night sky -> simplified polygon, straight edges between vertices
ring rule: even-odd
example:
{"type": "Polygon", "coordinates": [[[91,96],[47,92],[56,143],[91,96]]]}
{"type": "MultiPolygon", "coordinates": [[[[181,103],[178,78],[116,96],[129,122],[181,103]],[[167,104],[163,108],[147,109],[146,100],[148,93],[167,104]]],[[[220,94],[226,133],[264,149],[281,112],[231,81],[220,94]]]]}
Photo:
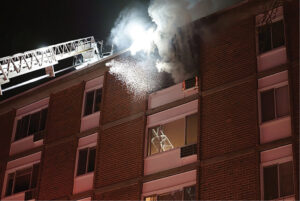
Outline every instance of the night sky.
{"type": "Polygon", "coordinates": [[[3,57],[49,45],[90,36],[94,36],[98,40],[102,40],[107,41],[111,29],[120,12],[125,8],[137,5],[147,13],[147,8],[150,0],[29,0],[23,1],[11,0],[7,0],[2,3],[0,17],[1,26],[0,31],[0,57],[3,57]]]}

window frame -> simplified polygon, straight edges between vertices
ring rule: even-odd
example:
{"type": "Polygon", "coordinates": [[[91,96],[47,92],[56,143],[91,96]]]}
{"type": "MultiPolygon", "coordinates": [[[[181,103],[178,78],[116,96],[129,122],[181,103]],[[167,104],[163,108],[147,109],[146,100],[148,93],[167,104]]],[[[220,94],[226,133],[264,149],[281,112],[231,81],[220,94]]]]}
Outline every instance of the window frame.
{"type": "Polygon", "coordinates": [[[103,89],[101,85],[101,87],[97,86],[96,86],[92,88],[87,89],[89,90],[84,91],[84,97],[82,109],[82,118],[84,118],[94,114],[98,112],[101,112],[101,108],[102,96],[102,91],[103,89]],[[85,111],[86,97],[89,92],[92,92],[93,90],[93,100],[92,113],[90,114],[85,115],[85,111]],[[99,108],[99,111],[94,112],[96,111],[94,111],[95,101],[95,97],[96,91],[99,89],[101,89],[101,100],[99,108]]]}
{"type": "MultiPolygon", "coordinates": [[[[91,150],[95,150],[96,152],[96,146],[88,146],[86,147],[81,147],[81,148],[77,150],[78,154],[78,158],[76,168],[77,166],[76,171],[76,177],[77,177],[88,174],[92,172],[94,172],[95,168],[95,164],[94,166],[94,170],[90,172],[88,172],[89,158],[91,150]],[[79,160],[79,153],[82,149],[83,150],[85,149],[89,150],[87,152],[87,160],[85,166],[85,173],[83,174],[78,175],[78,168],[79,162],[78,164],[79,160]]],[[[95,155],[95,159],[96,161],[96,157],[95,155]]]]}
{"type": "MultiPolygon", "coordinates": [[[[96,166],[97,150],[97,141],[95,142],[85,144],[82,146],[78,146],[76,152],[76,159],[74,171],[74,178],[84,177],[85,176],[90,174],[94,174],[96,166]],[[94,171],[90,172],[87,172],[88,161],[87,159],[86,168],[86,172],[85,174],[77,175],[78,166],[79,158],[79,151],[83,149],[87,149],[86,148],[90,149],[91,148],[95,148],[96,152],[95,157],[95,162],[94,171]]],[[[98,133],[94,133],[94,134],[88,136],[84,136],[88,138],[91,137],[92,137],[92,135],[96,134],[96,139],[98,139],[98,133]]],[[[89,153],[89,149],[88,152],[87,158],[88,160],[89,153]]]]}
{"type": "Polygon", "coordinates": [[[258,89],[258,98],[259,116],[259,121],[260,125],[266,124],[272,122],[285,118],[291,115],[290,95],[290,90],[288,81],[284,81],[273,85],[258,89]],[[274,91],[279,88],[283,87],[286,86],[288,87],[288,92],[289,106],[289,114],[286,115],[281,117],[277,117],[276,106],[276,95],[275,92],[273,96],[274,98],[274,111],[275,115],[274,119],[263,122],[262,121],[262,109],[261,98],[261,94],[266,91],[273,89],[274,91]]]}
{"type": "MultiPolygon", "coordinates": [[[[294,194],[282,197],[280,197],[280,188],[279,171],[279,165],[288,162],[292,162],[293,166],[294,164],[293,158],[292,156],[288,156],[286,157],[285,157],[277,159],[274,160],[261,163],[260,167],[260,171],[261,195],[261,199],[265,200],[264,199],[264,167],[273,166],[273,165],[277,165],[277,173],[278,189],[278,193],[279,197],[274,199],[278,200],[276,199],[281,199],[291,197],[295,195],[295,191],[294,194]]],[[[295,177],[294,175],[294,171],[292,171],[293,177],[293,181],[295,177]]],[[[295,185],[295,180],[294,182],[294,187],[295,185]]]]}
{"type": "MultiPolygon", "coordinates": [[[[256,23],[255,29],[256,47],[256,55],[259,56],[266,54],[273,51],[274,50],[279,49],[283,47],[286,47],[287,39],[286,34],[286,24],[284,16],[283,7],[281,6],[278,7],[274,9],[278,9],[277,11],[278,13],[275,18],[272,19],[272,23],[278,22],[279,21],[283,21],[283,28],[284,40],[284,44],[281,46],[276,48],[272,48],[271,50],[261,53],[260,54],[259,39],[259,28],[266,25],[266,23],[261,24],[261,19],[264,15],[264,13],[260,14],[256,16],[256,20],[255,25],[256,23]]],[[[271,41],[273,44],[272,38],[271,41]]],[[[272,11],[267,11],[270,12],[272,11]]]]}
{"type": "MultiPolygon", "coordinates": [[[[156,125],[152,126],[153,125],[149,126],[147,124],[146,131],[146,139],[147,145],[145,146],[146,148],[146,157],[154,156],[155,155],[168,152],[173,150],[176,149],[194,144],[198,144],[196,143],[198,142],[194,143],[187,144],[187,118],[188,116],[197,115],[197,121],[199,124],[198,111],[194,112],[195,111],[188,113],[183,116],[182,115],[175,117],[177,118],[172,118],[169,120],[165,121],[161,124],[156,125]],[[181,119],[184,118],[184,145],[180,147],[175,148],[165,151],[160,152],[153,154],[151,154],[151,149],[149,152],[150,140],[151,142],[150,138],[151,136],[149,132],[150,129],[153,128],[160,126],[170,123],[181,119]]],[[[199,127],[197,123],[197,132],[199,127]]],[[[197,141],[198,139],[198,133],[197,135],[197,141]]]]}
{"type": "MultiPolygon", "coordinates": [[[[38,131],[40,132],[44,132],[46,129],[47,121],[49,112],[49,108],[48,104],[46,105],[44,105],[33,110],[16,116],[14,122],[13,134],[11,139],[11,143],[16,142],[18,142],[28,138],[35,135],[34,134],[28,135],[30,123],[30,120],[29,120],[27,132],[27,136],[23,138],[16,140],[15,139],[17,131],[18,121],[22,119],[24,117],[28,115],[32,115],[33,114],[41,111],[47,108],[48,109],[47,112],[46,118],[45,127],[44,131],[38,131]]],[[[41,140],[43,140],[42,138],[41,140]]]]}

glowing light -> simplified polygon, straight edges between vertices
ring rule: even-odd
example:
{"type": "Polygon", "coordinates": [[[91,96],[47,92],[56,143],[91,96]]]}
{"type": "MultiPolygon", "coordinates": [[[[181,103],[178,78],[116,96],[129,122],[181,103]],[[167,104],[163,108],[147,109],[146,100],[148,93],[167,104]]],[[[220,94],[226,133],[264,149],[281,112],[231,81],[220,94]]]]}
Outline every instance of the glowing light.
{"type": "Polygon", "coordinates": [[[130,47],[131,54],[134,55],[138,52],[141,51],[143,51],[147,53],[150,53],[153,45],[154,35],[154,29],[152,28],[150,28],[147,30],[141,25],[137,23],[135,23],[131,25],[130,30],[130,34],[129,32],[132,41],[133,41],[132,45],[130,47]]]}

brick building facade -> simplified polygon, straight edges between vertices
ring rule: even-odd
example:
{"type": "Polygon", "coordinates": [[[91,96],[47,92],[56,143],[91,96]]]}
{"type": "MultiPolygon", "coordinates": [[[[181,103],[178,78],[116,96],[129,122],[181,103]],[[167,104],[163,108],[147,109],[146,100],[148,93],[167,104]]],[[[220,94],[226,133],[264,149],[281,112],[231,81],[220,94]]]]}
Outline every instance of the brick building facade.
{"type": "MultiPolygon", "coordinates": [[[[290,200],[299,199],[299,1],[285,1],[283,5],[277,8],[271,24],[265,25],[263,21],[264,3],[257,0],[247,1],[199,20],[190,25],[197,29],[193,42],[193,51],[197,57],[195,65],[199,72],[191,87],[185,80],[186,88],[180,83],[149,94],[143,99],[135,99],[123,83],[110,73],[105,64],[110,58],[89,67],[73,72],[9,99],[0,103],[0,126],[1,130],[0,151],[0,194],[2,200],[65,200],[181,200],[185,199],[210,200],[222,199],[227,200],[246,200],[275,199],[290,200]]],[[[126,53],[112,57],[129,56],[126,53]]]]}

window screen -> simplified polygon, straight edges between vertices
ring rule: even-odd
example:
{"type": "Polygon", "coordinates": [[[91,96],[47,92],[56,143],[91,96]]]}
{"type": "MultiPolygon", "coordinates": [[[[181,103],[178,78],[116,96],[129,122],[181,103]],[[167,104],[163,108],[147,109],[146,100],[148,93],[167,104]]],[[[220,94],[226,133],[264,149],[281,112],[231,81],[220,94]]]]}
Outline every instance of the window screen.
{"type": "Polygon", "coordinates": [[[102,93],[102,89],[98,89],[95,91],[95,95],[94,108],[94,112],[99,111],[100,110],[100,106],[102,93]]]}
{"type": "Polygon", "coordinates": [[[36,112],[38,113],[35,113],[31,115],[30,114],[30,119],[29,130],[28,134],[31,135],[39,131],[40,121],[40,112],[36,112]]]}
{"type": "Polygon", "coordinates": [[[89,148],[89,152],[88,167],[88,171],[86,172],[90,172],[94,171],[95,164],[96,148],[91,148],[90,150],[89,148]]]}
{"type": "Polygon", "coordinates": [[[273,166],[264,167],[263,171],[264,177],[264,199],[269,200],[274,199],[278,197],[278,180],[277,165],[273,165],[273,166]]]}
{"type": "Polygon", "coordinates": [[[24,191],[29,189],[30,188],[31,172],[31,168],[29,169],[18,171],[17,170],[16,175],[14,187],[14,193],[16,193],[24,191]]]}
{"type": "Polygon", "coordinates": [[[8,175],[7,184],[6,191],[5,195],[7,196],[12,195],[13,191],[12,193],[13,188],[13,184],[15,173],[12,173],[8,175]]]}
{"type": "Polygon", "coordinates": [[[265,122],[274,119],[275,117],[274,104],[275,106],[274,99],[274,89],[270,89],[272,90],[265,91],[261,93],[261,102],[262,118],[262,122],[265,122]]]}
{"type": "Polygon", "coordinates": [[[84,116],[91,114],[92,114],[93,110],[93,105],[94,95],[94,91],[93,91],[86,93],[85,106],[84,116]]]}
{"type": "Polygon", "coordinates": [[[276,48],[284,45],[284,25],[282,20],[277,22],[276,22],[272,24],[272,36],[273,48],[276,48]]]}
{"type": "Polygon", "coordinates": [[[197,113],[186,117],[186,145],[193,144],[197,143],[197,132],[198,126],[197,128],[198,122],[197,124],[198,118],[197,113]]]}
{"type": "Polygon", "coordinates": [[[285,116],[289,114],[289,99],[288,90],[288,86],[285,86],[275,89],[276,99],[276,111],[277,117],[281,117],[285,116]]]}

